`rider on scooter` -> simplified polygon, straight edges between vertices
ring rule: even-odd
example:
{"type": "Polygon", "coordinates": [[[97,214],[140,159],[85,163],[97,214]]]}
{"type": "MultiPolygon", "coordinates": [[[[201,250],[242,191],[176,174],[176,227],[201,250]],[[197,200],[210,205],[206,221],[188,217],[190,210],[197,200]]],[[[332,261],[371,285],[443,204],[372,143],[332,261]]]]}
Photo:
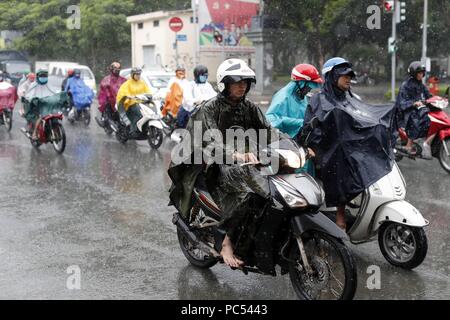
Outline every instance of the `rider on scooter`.
{"type": "Polygon", "coordinates": [[[199,65],[194,68],[194,81],[190,82],[191,87],[184,90],[183,94],[184,98],[184,102],[180,108],[177,114],[177,122],[178,128],[185,128],[189,119],[194,111],[196,106],[200,104],[201,102],[206,101],[216,96],[217,92],[213,89],[212,85],[208,81],[208,71],[207,66],[199,65]]]}
{"type": "MultiPolygon", "coordinates": [[[[413,155],[417,152],[413,149],[414,140],[426,136],[429,126],[429,120],[426,112],[420,112],[419,108],[425,107],[423,101],[431,97],[432,96],[426,86],[422,82],[426,73],[425,65],[418,61],[413,61],[408,67],[409,78],[403,82],[400,88],[396,103],[396,107],[398,111],[399,118],[398,116],[399,127],[405,128],[408,136],[408,141],[404,150],[413,155]]],[[[422,154],[423,158],[428,159],[432,158],[430,145],[435,135],[431,135],[423,144],[423,150],[422,154]]]]}
{"type": "MultiPolygon", "coordinates": [[[[253,222],[257,213],[262,211],[259,206],[264,205],[261,201],[257,202],[255,196],[268,197],[268,191],[258,175],[250,174],[253,166],[239,166],[217,163],[214,157],[213,163],[205,167],[201,164],[182,163],[178,164],[172,163],[169,174],[174,184],[170,196],[171,202],[185,218],[191,209],[192,192],[198,177],[204,175],[209,192],[224,214],[222,222],[222,227],[226,233],[222,246],[221,254],[225,263],[232,267],[240,267],[244,263],[238,256],[245,256],[248,249],[247,242],[255,228],[253,222]],[[234,247],[238,242],[240,246],[234,247]]],[[[244,61],[237,59],[230,59],[223,62],[217,70],[217,79],[219,94],[207,102],[193,114],[191,119],[188,123],[187,128],[192,138],[196,136],[194,132],[200,122],[202,130],[214,131],[220,133],[223,138],[205,141],[200,146],[193,141],[192,145],[205,151],[211,148],[215,150],[223,150],[224,158],[247,163],[258,163],[256,155],[246,150],[244,154],[236,152],[230,141],[226,141],[226,132],[236,126],[244,129],[265,130],[270,141],[271,127],[258,107],[246,98],[252,83],[256,82],[255,74],[244,61]]]]}
{"type": "Polygon", "coordinates": [[[98,122],[100,126],[104,126],[105,113],[109,109],[113,117],[117,114],[117,110],[115,108],[117,94],[121,85],[128,80],[120,75],[121,66],[119,62],[113,62],[109,67],[110,75],[106,76],[101,82],[98,97],[99,106],[98,109],[102,115],[100,120],[98,122]]]}
{"type": "Polygon", "coordinates": [[[375,120],[371,114],[376,107],[365,104],[350,91],[350,84],[355,75],[351,63],[339,56],[328,60],[324,65],[322,73],[326,79],[322,91],[312,97],[305,114],[305,123],[309,123],[315,116],[318,120],[319,126],[311,133],[309,145],[316,155],[315,161],[319,170],[318,175],[323,183],[328,207],[338,207],[336,218],[336,224],[343,229],[346,230],[345,209],[346,205],[369,186],[391,171],[393,153],[392,149],[393,143],[392,132],[383,131],[378,128],[381,123],[386,128],[392,128],[393,116],[393,110],[391,105],[379,106],[375,120]]]}
{"type": "Polygon", "coordinates": [[[121,100],[125,97],[129,97],[138,95],[143,94],[151,94],[151,90],[147,85],[141,78],[142,69],[138,68],[132,68],[131,73],[131,78],[122,84],[117,94],[116,100],[117,104],[122,103],[127,116],[131,122],[130,131],[130,136],[133,137],[138,135],[137,123],[142,117],[140,109],[135,100],[127,98],[122,102],[121,100]]]}

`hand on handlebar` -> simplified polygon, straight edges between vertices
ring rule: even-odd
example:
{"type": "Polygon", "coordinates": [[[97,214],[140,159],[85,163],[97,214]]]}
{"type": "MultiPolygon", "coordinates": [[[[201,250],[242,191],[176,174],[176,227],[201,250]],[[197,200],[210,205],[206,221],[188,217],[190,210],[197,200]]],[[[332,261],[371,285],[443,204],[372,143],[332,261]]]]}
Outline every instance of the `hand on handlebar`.
{"type": "Polygon", "coordinates": [[[245,165],[258,164],[260,163],[257,157],[252,153],[244,153],[246,154],[237,153],[237,152],[233,154],[233,159],[239,161],[237,162],[242,162],[244,163],[240,165],[245,165]]]}
{"type": "Polygon", "coordinates": [[[423,102],[421,101],[416,101],[413,105],[416,107],[420,107],[424,106],[423,102]]]}
{"type": "Polygon", "coordinates": [[[307,158],[310,159],[316,157],[316,155],[314,151],[310,148],[307,148],[308,154],[307,153],[307,158]]]}

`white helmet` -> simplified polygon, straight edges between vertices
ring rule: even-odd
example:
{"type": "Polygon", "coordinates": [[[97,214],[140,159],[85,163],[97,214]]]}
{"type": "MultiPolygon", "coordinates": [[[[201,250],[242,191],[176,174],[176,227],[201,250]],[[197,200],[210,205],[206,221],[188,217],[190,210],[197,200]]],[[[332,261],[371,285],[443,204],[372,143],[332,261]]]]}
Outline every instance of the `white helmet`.
{"type": "MultiPolygon", "coordinates": [[[[248,67],[247,63],[242,60],[238,59],[228,59],[221,63],[217,70],[217,83],[219,91],[222,93],[224,92],[226,87],[225,83],[233,83],[241,81],[246,79],[256,84],[256,76],[254,71],[248,67]]],[[[251,89],[249,85],[247,92],[251,89]]]]}

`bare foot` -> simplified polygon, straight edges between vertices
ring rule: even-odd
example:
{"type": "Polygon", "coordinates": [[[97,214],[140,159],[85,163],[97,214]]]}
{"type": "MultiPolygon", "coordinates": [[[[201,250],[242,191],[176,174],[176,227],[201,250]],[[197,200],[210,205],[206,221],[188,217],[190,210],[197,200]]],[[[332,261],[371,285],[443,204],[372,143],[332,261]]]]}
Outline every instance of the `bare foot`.
{"type": "Polygon", "coordinates": [[[224,263],[231,267],[238,268],[240,267],[245,263],[239,259],[235,256],[234,257],[234,252],[232,246],[232,244],[228,236],[225,236],[225,238],[222,244],[222,249],[220,253],[224,261],[224,263]]]}

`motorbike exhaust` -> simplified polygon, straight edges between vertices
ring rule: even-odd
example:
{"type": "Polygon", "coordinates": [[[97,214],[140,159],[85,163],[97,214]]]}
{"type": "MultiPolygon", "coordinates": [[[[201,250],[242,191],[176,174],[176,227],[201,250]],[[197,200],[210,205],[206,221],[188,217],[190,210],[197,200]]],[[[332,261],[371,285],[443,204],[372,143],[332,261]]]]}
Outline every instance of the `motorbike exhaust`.
{"type": "Polygon", "coordinates": [[[201,250],[209,253],[213,255],[213,257],[217,258],[221,258],[221,255],[213,248],[202,241],[198,239],[198,237],[191,231],[189,227],[184,221],[178,212],[177,212],[173,214],[173,216],[172,223],[176,225],[179,230],[183,233],[183,235],[187,237],[190,242],[191,242],[201,250]]]}

